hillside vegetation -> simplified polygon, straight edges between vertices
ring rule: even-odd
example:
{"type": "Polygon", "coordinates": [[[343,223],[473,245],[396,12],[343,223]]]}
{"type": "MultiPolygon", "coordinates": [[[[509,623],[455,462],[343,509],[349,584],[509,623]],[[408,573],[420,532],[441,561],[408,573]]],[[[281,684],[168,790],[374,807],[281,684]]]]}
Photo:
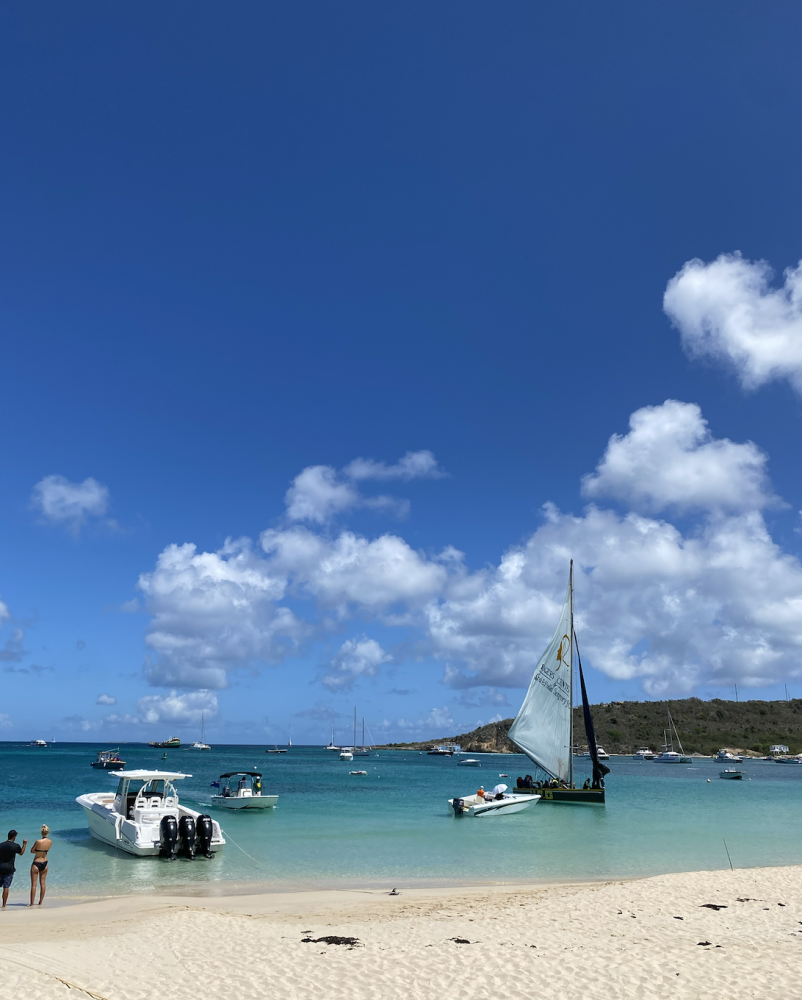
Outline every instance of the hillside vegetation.
{"type": "MultiPolygon", "coordinates": [[[[793,755],[802,752],[802,698],[789,701],[751,701],[739,702],[691,698],[666,702],[613,702],[591,706],[598,742],[610,753],[631,753],[644,746],[659,752],[663,743],[669,706],[685,752],[709,755],[722,748],[766,754],[772,744],[786,744],[793,755]]],[[[447,740],[459,743],[467,752],[518,752],[506,735],[513,720],[507,719],[483,726],[469,733],[439,737],[422,743],[390,744],[397,748],[424,749],[447,740]]],[[[575,743],[579,746],[587,744],[581,707],[574,710],[575,743]]]]}

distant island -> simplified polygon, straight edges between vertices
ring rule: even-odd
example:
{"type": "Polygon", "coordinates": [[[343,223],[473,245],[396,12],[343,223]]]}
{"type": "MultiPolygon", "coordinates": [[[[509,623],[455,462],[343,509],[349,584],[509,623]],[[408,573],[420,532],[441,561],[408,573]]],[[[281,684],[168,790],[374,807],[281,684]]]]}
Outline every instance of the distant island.
{"type": "MultiPolygon", "coordinates": [[[[658,750],[662,747],[666,725],[666,710],[669,706],[684,749],[688,753],[711,755],[722,747],[742,753],[767,754],[771,745],[787,745],[791,754],[802,752],[802,698],[785,701],[752,701],[736,702],[717,699],[706,701],[696,698],[678,700],[637,702],[631,701],[603,703],[591,707],[597,740],[610,754],[630,754],[643,747],[658,750]]],[[[510,718],[480,727],[468,733],[437,737],[424,742],[387,744],[387,748],[423,750],[445,742],[455,742],[468,752],[488,752],[519,753],[506,735],[514,719],[510,718]]],[[[574,710],[575,745],[582,747],[587,743],[581,707],[574,710]]]]}

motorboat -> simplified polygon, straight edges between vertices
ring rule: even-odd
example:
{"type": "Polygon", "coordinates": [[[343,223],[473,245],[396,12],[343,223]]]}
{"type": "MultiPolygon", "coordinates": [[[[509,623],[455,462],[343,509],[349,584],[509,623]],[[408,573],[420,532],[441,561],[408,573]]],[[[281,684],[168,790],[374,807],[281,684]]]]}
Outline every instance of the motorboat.
{"type": "Polygon", "coordinates": [[[648,748],[640,748],[636,753],[632,755],[632,760],[654,760],[656,755],[648,748]]]}
{"type": "Polygon", "coordinates": [[[605,751],[603,747],[599,745],[597,748],[597,756],[599,760],[610,760],[610,755],[605,751]]]}
{"type": "Polygon", "coordinates": [[[732,753],[732,752],[723,748],[718,750],[717,754],[715,755],[713,759],[718,762],[728,762],[739,763],[743,761],[743,757],[732,753]]]}
{"type": "Polygon", "coordinates": [[[160,748],[164,749],[171,748],[177,748],[181,745],[179,737],[172,737],[168,740],[164,741],[151,741],[148,745],[154,748],[160,748]]]}
{"type": "Polygon", "coordinates": [[[461,751],[461,747],[453,743],[446,743],[441,745],[433,745],[426,751],[427,755],[438,756],[451,756],[461,751]]]}
{"type": "Polygon", "coordinates": [[[279,748],[276,746],[273,748],[265,750],[265,753],[272,754],[280,754],[287,753],[286,749],[279,748]]]}
{"type": "Polygon", "coordinates": [[[45,748],[48,746],[47,742],[41,739],[35,739],[27,744],[28,747],[45,748]]]}
{"type": "Polygon", "coordinates": [[[360,776],[367,775],[367,771],[365,770],[353,770],[349,772],[352,775],[360,776]]]}
{"type": "Polygon", "coordinates": [[[472,758],[464,758],[457,761],[457,766],[470,767],[480,767],[481,763],[478,759],[472,758]]]}
{"type": "Polygon", "coordinates": [[[112,750],[98,751],[96,759],[90,766],[96,769],[113,770],[122,770],[125,766],[126,762],[121,759],[119,755],[119,749],[112,750]]]}
{"type": "Polygon", "coordinates": [[[743,772],[735,769],[726,769],[719,772],[719,777],[723,779],[732,779],[739,780],[743,778],[743,772]]]}
{"type": "Polygon", "coordinates": [[[279,795],[265,795],[262,791],[262,773],[253,771],[238,771],[221,774],[218,781],[212,784],[219,788],[219,792],[210,796],[213,806],[236,810],[248,809],[252,810],[272,808],[276,805],[279,795]],[[233,779],[237,779],[235,787],[233,779]]]}
{"type": "Polygon", "coordinates": [[[139,857],[164,855],[174,860],[179,850],[191,857],[202,853],[208,858],[225,845],[220,825],[208,815],[197,812],[179,803],[176,782],[192,776],[184,773],[156,770],[133,770],[128,772],[109,772],[120,780],[115,792],[91,792],[78,796],[76,801],[84,810],[91,835],[101,842],[139,857]]]}
{"type": "Polygon", "coordinates": [[[351,761],[354,756],[350,748],[343,748],[340,752],[339,756],[340,760],[351,761]]]}
{"type": "Polygon", "coordinates": [[[204,713],[202,713],[202,723],[200,740],[195,742],[190,745],[190,749],[199,750],[210,750],[211,748],[205,741],[205,726],[204,713]]]}
{"type": "Polygon", "coordinates": [[[458,817],[466,815],[476,817],[491,815],[510,814],[519,812],[540,801],[541,795],[507,794],[507,784],[498,784],[489,794],[480,789],[481,793],[448,799],[449,812],[458,817]]]}

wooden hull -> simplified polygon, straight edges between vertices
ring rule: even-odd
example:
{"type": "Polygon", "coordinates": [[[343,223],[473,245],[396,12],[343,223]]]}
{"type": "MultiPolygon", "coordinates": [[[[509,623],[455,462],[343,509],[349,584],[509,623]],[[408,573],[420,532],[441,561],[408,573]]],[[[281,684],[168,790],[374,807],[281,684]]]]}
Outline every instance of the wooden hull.
{"type": "Polygon", "coordinates": [[[605,804],[605,789],[578,789],[556,788],[543,788],[537,789],[515,788],[513,794],[533,794],[540,795],[542,802],[546,803],[605,804]]]}

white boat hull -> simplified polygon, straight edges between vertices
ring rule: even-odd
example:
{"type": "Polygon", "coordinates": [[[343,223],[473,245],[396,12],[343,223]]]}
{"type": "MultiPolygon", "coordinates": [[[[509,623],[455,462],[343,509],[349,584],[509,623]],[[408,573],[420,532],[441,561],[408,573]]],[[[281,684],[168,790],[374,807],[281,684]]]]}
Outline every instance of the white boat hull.
{"type": "MultiPolygon", "coordinates": [[[[482,797],[474,795],[460,797],[464,805],[463,815],[476,817],[517,813],[540,801],[541,795],[507,795],[501,800],[486,800],[482,797]]],[[[456,815],[453,804],[453,799],[448,799],[448,809],[450,814],[456,815]]]]}
{"type": "Polygon", "coordinates": [[[211,798],[212,805],[216,807],[237,810],[262,810],[275,807],[279,796],[277,795],[233,796],[212,795],[211,798]]]}
{"type": "MultiPolygon", "coordinates": [[[[76,800],[85,813],[90,834],[96,839],[107,845],[139,857],[158,856],[161,852],[161,835],[159,821],[152,823],[136,823],[113,811],[110,806],[115,796],[104,793],[89,793],[79,796],[76,800]]],[[[213,820],[212,853],[221,850],[225,843],[219,824],[213,820]]],[[[197,819],[200,814],[182,805],[177,805],[176,812],[178,816],[187,815],[197,819]]]]}

